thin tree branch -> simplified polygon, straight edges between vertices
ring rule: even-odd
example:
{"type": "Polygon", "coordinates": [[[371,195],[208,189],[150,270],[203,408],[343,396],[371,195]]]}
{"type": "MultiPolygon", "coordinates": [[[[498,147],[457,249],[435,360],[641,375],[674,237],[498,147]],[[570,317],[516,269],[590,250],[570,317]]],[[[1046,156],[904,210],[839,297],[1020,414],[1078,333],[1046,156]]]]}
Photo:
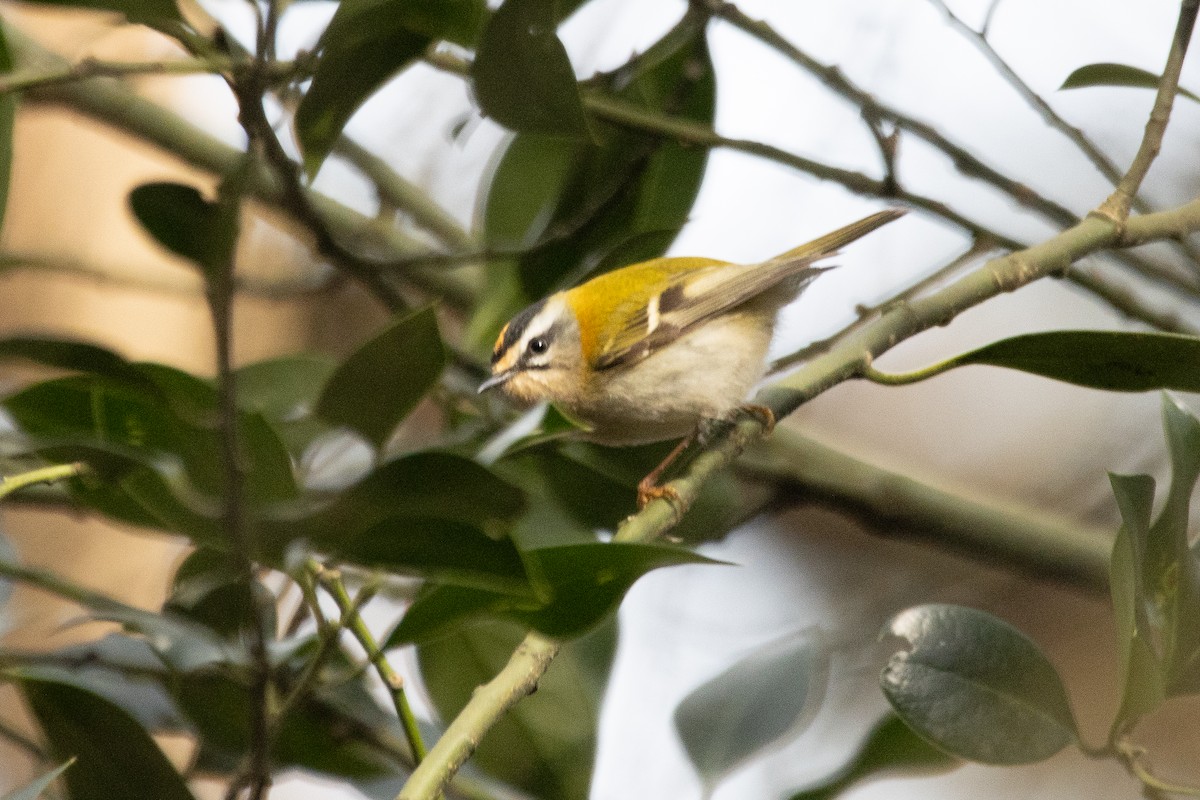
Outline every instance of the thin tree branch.
{"type": "Polygon", "coordinates": [[[1146,175],[1160,150],[1170,116],[1178,86],[1183,64],[1200,7],[1200,0],[1182,0],[1179,17],[1164,70],[1140,146],[1126,174],[1122,177],[1115,190],[1096,212],[1120,224],[1128,217],[1131,205],[1146,175]]]}
{"type": "MultiPolygon", "coordinates": [[[[1068,227],[1078,222],[1080,217],[1069,209],[1045,197],[1026,184],[1013,179],[985,163],[965,148],[951,140],[931,125],[879,100],[854,83],[837,67],[822,63],[790,42],[766,22],[749,17],[732,4],[716,0],[690,0],[694,4],[706,8],[714,15],[775,50],[820,81],[833,92],[859,108],[877,140],[879,135],[871,121],[881,119],[889,121],[899,129],[910,133],[947,156],[960,173],[991,185],[1019,204],[1034,211],[1060,228],[1068,227]]],[[[1200,293],[1200,284],[1194,276],[1183,275],[1168,267],[1130,253],[1123,253],[1116,257],[1135,271],[1150,279],[1190,294],[1200,293]]],[[[1112,183],[1119,181],[1119,171],[1112,165],[1112,183]]],[[[1021,80],[1013,74],[1012,79],[1021,80]]]]}
{"type": "MultiPolygon", "coordinates": [[[[14,92],[84,80],[96,77],[123,77],[153,75],[179,75],[229,73],[237,66],[232,58],[191,58],[146,62],[128,62],[110,61],[87,57],[77,62],[55,69],[24,69],[0,75],[0,93],[14,92]]],[[[282,62],[276,67],[279,73],[289,73],[295,67],[289,62],[282,62]]]]}
{"type": "Polygon", "coordinates": [[[0,500],[17,491],[33,485],[44,483],[52,483],[74,477],[82,473],[86,468],[83,463],[74,463],[50,465],[18,474],[6,476],[0,476],[0,500]]]}

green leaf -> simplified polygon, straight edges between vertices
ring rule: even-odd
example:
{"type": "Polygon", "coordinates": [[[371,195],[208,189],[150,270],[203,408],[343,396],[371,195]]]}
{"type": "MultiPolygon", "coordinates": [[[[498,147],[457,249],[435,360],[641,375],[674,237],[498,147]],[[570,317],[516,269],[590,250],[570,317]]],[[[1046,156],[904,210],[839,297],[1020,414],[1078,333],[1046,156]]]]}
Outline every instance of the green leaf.
{"type": "Polygon", "coordinates": [[[337,363],[328,356],[308,353],[280,357],[246,365],[238,369],[235,374],[239,406],[245,410],[259,414],[273,427],[295,460],[299,460],[318,436],[329,431],[329,425],[316,416],[316,408],[321,389],[336,369],[337,363]]]}
{"type": "Polygon", "coordinates": [[[133,365],[111,350],[92,344],[75,340],[32,337],[14,337],[0,340],[0,358],[20,358],[52,368],[93,374],[111,379],[118,383],[126,384],[135,389],[151,392],[155,391],[155,385],[133,365]]]}
{"type": "Polygon", "coordinates": [[[164,608],[205,626],[227,639],[239,640],[261,624],[269,631],[276,627],[274,598],[268,589],[252,577],[243,562],[228,553],[208,548],[198,548],[185,559],[176,571],[171,594],[164,608]],[[268,618],[260,622],[259,615],[269,610],[268,618]]]}
{"type": "Polygon", "coordinates": [[[520,553],[509,539],[492,539],[474,526],[459,522],[423,517],[392,517],[384,520],[361,533],[338,541],[332,546],[338,559],[383,570],[392,574],[414,574],[446,583],[506,592],[521,591],[528,583],[520,553]]]}
{"type": "Polygon", "coordinates": [[[759,647],[724,671],[690,692],[675,710],[674,723],[683,745],[709,792],[728,774],[769,748],[799,734],[811,719],[823,696],[829,661],[828,649],[819,630],[811,627],[777,639],[759,647]]]}
{"type": "Polygon", "coordinates": [[[386,640],[384,647],[389,648],[438,636],[467,620],[484,616],[509,618],[553,638],[569,638],[581,635],[613,613],[632,584],[645,573],[663,567],[687,564],[722,564],[690,551],[662,545],[590,542],[525,551],[527,568],[534,577],[534,587],[544,599],[538,600],[527,596],[509,595],[458,586],[438,585],[418,597],[386,640]]]}
{"type": "Polygon", "coordinates": [[[121,13],[131,23],[139,23],[154,26],[163,22],[185,22],[174,0],[30,0],[35,4],[71,8],[80,8],[121,13]]]}
{"type": "Polygon", "coordinates": [[[75,758],[70,758],[58,767],[40,776],[25,786],[4,795],[0,800],[35,800],[67,769],[74,764],[75,758]]]}
{"type": "Polygon", "coordinates": [[[410,454],[383,464],[325,508],[300,524],[300,532],[322,545],[337,545],[339,541],[352,539],[391,518],[426,518],[469,525],[496,537],[501,536],[524,509],[523,492],[474,461],[445,452],[431,451],[410,454]]]}
{"type": "Polygon", "coordinates": [[[790,800],[831,800],[861,782],[877,777],[884,777],[896,774],[924,774],[944,772],[957,768],[961,762],[930,744],[916,734],[896,715],[888,714],[871,732],[848,763],[832,775],[817,784],[792,795],[790,800]]]}
{"type": "Polygon", "coordinates": [[[300,102],[296,114],[296,131],[303,153],[306,172],[311,176],[315,175],[354,112],[391,77],[420,57],[431,43],[443,39],[469,46],[477,39],[485,18],[486,4],[481,0],[343,0],[316,46],[321,56],[310,87],[300,102]]]}
{"type": "MultiPolygon", "coordinates": [[[[11,181],[13,154],[13,134],[17,105],[17,95],[10,92],[0,96],[0,224],[2,224],[7,208],[7,203],[11,181]]],[[[14,66],[5,35],[0,30],[0,72],[10,72],[14,66]]]]}
{"type": "MultiPolygon", "coordinates": [[[[539,682],[537,692],[518,703],[483,739],[472,761],[494,777],[521,788],[533,796],[580,800],[587,799],[593,766],[600,701],[607,682],[616,642],[615,624],[606,624],[584,637],[564,644],[551,668],[539,682]]],[[[465,628],[423,645],[416,650],[423,680],[442,718],[453,719],[470,698],[476,687],[490,680],[503,667],[524,636],[523,629],[511,623],[497,622],[465,628]]]]}
{"type": "Polygon", "coordinates": [[[1113,730],[1114,734],[1143,715],[1157,708],[1165,698],[1164,677],[1154,643],[1155,633],[1149,618],[1150,601],[1145,588],[1145,555],[1150,532],[1155,483],[1151,477],[1143,475],[1126,476],[1110,474],[1110,480],[1123,522],[1114,542],[1110,566],[1110,586],[1120,651],[1120,670],[1119,679],[1122,690],[1121,708],[1114,719],[1113,730]]]}
{"type": "Polygon", "coordinates": [[[436,317],[432,308],[427,307],[399,319],[360,348],[338,367],[323,388],[317,406],[318,414],[331,422],[347,426],[364,436],[378,447],[382,447],[396,427],[435,384],[445,364],[445,351],[438,332],[436,317]]]}
{"type": "MultiPolygon", "coordinates": [[[[1081,67],[1073,71],[1064,81],[1059,90],[1100,86],[1145,88],[1157,91],[1161,79],[1159,75],[1136,67],[1114,63],[1096,63],[1081,67]]],[[[1200,97],[1179,86],[1176,93],[1195,101],[1200,101],[1200,97]]]]}
{"type": "Polygon", "coordinates": [[[70,684],[18,675],[18,682],[27,703],[43,732],[57,760],[76,758],[76,763],[63,776],[72,800],[141,800],[152,797],[158,800],[194,800],[183,780],[145,730],[123,710],[99,696],[70,684]]]}
{"type": "MultiPolygon", "coordinates": [[[[559,139],[543,134],[521,133],[511,141],[488,185],[484,209],[484,232],[487,245],[495,249],[527,248],[521,256],[490,263],[484,298],[469,326],[468,340],[474,349],[489,348],[498,328],[521,308],[550,291],[576,283],[603,262],[613,267],[661,255],[686,221],[704,173],[708,151],[596,120],[591,124],[596,139],[559,139]],[[605,258],[618,249],[622,264],[605,258]]],[[[716,85],[704,35],[704,15],[689,10],[682,21],[629,67],[596,80],[616,96],[651,113],[664,112],[711,125],[716,85]]]]}
{"type": "Polygon", "coordinates": [[[984,612],[957,606],[933,604],[907,609],[886,625],[886,632],[907,640],[911,649],[893,654],[880,679],[884,693],[899,716],[919,734],[947,752],[965,759],[988,764],[1022,764],[1044,760],[1079,738],[1062,681],[1041,650],[1012,626],[984,612]]]}
{"type": "Polygon", "coordinates": [[[142,184],[131,191],[129,198],[131,208],[140,223],[161,245],[170,251],[199,265],[207,264],[209,257],[211,227],[215,218],[215,204],[205,199],[197,189],[191,186],[168,182],[142,184]]]}
{"type": "Polygon", "coordinates": [[[1200,565],[1189,548],[1189,514],[1192,494],[1200,474],[1200,422],[1176,400],[1163,394],[1163,420],[1172,462],[1172,482],[1161,512],[1149,531],[1144,556],[1143,579],[1145,589],[1161,622],[1162,659],[1168,696],[1200,691],[1200,565]]]}
{"type": "Polygon", "coordinates": [[[974,363],[1001,366],[1087,387],[1112,391],[1136,392],[1163,389],[1195,392],[1200,390],[1200,338],[1177,334],[1104,331],[1052,331],[1018,336],[993,343],[945,362],[945,369],[974,363]]]}
{"type": "Polygon", "coordinates": [[[579,90],[568,55],[556,32],[557,17],[554,0],[506,0],[492,15],[483,31],[471,72],[475,97],[484,115],[515,131],[573,137],[587,137],[588,127],[579,90]]]}

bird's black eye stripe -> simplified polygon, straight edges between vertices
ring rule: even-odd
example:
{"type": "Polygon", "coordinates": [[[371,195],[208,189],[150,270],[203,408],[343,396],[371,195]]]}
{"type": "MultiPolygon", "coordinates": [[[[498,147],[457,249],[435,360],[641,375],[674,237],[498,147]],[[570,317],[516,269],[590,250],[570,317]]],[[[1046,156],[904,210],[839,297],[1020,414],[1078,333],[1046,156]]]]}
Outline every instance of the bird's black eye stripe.
{"type": "Polygon", "coordinates": [[[529,352],[536,355],[545,353],[549,348],[549,344],[546,338],[539,336],[530,340],[527,346],[529,352]]]}

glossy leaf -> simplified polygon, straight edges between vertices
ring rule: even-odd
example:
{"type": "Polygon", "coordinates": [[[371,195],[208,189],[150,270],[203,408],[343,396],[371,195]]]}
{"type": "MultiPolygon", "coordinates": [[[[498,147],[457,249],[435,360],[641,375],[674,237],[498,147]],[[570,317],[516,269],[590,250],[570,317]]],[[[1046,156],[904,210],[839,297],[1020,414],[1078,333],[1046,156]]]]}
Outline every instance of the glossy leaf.
{"type": "Polygon", "coordinates": [[[587,137],[588,126],[575,76],[568,55],[556,32],[557,17],[555,0],[506,0],[492,15],[482,33],[471,72],[474,94],[484,115],[513,131],[573,137],[587,137]]]}
{"type": "MultiPolygon", "coordinates": [[[[595,751],[600,701],[610,671],[616,640],[614,624],[605,624],[581,639],[565,643],[544,677],[539,680],[537,692],[522,700],[486,735],[473,757],[473,762],[489,774],[538,797],[587,800],[595,751]]],[[[469,699],[475,688],[491,679],[502,668],[524,636],[523,628],[506,621],[464,627],[449,635],[423,644],[417,651],[423,681],[443,719],[453,719],[469,699]]]]}
{"type": "Polygon", "coordinates": [[[76,758],[76,763],[62,776],[72,800],[140,800],[151,797],[161,800],[193,800],[183,780],[145,730],[124,711],[103,698],[73,685],[26,676],[18,676],[21,690],[56,759],[76,758]]]}
{"type": "Polygon", "coordinates": [[[828,649],[819,630],[811,628],[785,636],[761,646],[691,692],[674,711],[675,728],[689,757],[710,792],[728,774],[769,748],[799,734],[811,719],[824,693],[829,657],[828,649]]]}
{"type": "Polygon", "coordinates": [[[658,568],[686,564],[721,564],[691,551],[660,545],[593,542],[544,548],[525,552],[527,568],[534,577],[534,588],[543,599],[509,595],[457,586],[439,585],[418,597],[386,640],[385,647],[389,648],[442,635],[464,621],[481,617],[507,617],[554,638],[569,638],[581,635],[613,613],[632,584],[645,573],[658,568]]]}
{"type": "Polygon", "coordinates": [[[37,800],[48,787],[66,770],[75,763],[75,758],[70,758],[58,767],[40,776],[25,786],[5,794],[0,800],[37,800]]]}
{"type": "MultiPolygon", "coordinates": [[[[1132,66],[1114,63],[1094,63],[1076,69],[1065,79],[1060,89],[1086,88],[1099,86],[1144,88],[1158,90],[1161,77],[1151,72],[1132,66]]],[[[1200,101],[1200,97],[1179,86],[1176,93],[1195,101],[1200,101]]]]}
{"type": "Polygon", "coordinates": [[[378,447],[382,447],[397,426],[435,384],[445,364],[445,354],[433,309],[428,307],[399,319],[360,348],[338,367],[323,388],[317,405],[318,413],[330,422],[345,425],[364,436],[378,447]]]}
{"type": "Polygon", "coordinates": [[[383,570],[390,574],[411,574],[430,578],[441,582],[506,592],[522,590],[528,583],[521,555],[510,540],[490,538],[476,527],[459,522],[423,517],[391,517],[358,534],[333,543],[333,551],[339,559],[383,570]]]}
{"type": "Polygon", "coordinates": [[[999,341],[946,361],[946,367],[981,364],[1005,367],[1087,387],[1106,390],[1136,392],[1158,389],[1170,389],[1195,392],[1200,390],[1200,338],[1178,334],[1105,331],[1053,331],[1023,335],[999,341]]]}
{"type": "Polygon", "coordinates": [[[431,43],[444,39],[468,46],[474,43],[484,22],[486,6],[483,0],[343,0],[316,46],[321,56],[310,87],[302,99],[296,113],[296,130],[304,155],[304,164],[309,176],[315,175],[354,112],[391,77],[420,57],[431,43]]]}
{"type": "Polygon", "coordinates": [[[962,762],[930,744],[916,734],[897,716],[889,713],[871,732],[848,763],[832,775],[817,784],[792,795],[790,800],[832,800],[850,788],[868,780],[897,775],[940,773],[957,768],[962,762]]]}
{"type": "Polygon", "coordinates": [[[163,22],[185,22],[174,0],[31,0],[35,4],[71,8],[79,8],[115,12],[121,14],[132,23],[159,24],[163,22]]]}
{"type": "Polygon", "coordinates": [[[910,649],[893,654],[880,679],[884,693],[899,716],[919,734],[958,758],[990,764],[1022,764],[1044,760],[1078,739],[1077,730],[1061,680],[1042,652],[1018,630],[982,611],[951,605],[924,605],[904,611],[890,622],[885,631],[908,641],[910,649]]]}
{"type": "Polygon", "coordinates": [[[1155,484],[1153,479],[1144,475],[1110,475],[1110,481],[1123,521],[1114,543],[1110,566],[1110,588],[1120,650],[1120,684],[1122,688],[1121,707],[1114,720],[1114,732],[1161,705],[1165,697],[1164,677],[1154,643],[1156,634],[1151,624],[1149,610],[1151,606],[1145,583],[1146,548],[1149,537],[1155,484]]]}

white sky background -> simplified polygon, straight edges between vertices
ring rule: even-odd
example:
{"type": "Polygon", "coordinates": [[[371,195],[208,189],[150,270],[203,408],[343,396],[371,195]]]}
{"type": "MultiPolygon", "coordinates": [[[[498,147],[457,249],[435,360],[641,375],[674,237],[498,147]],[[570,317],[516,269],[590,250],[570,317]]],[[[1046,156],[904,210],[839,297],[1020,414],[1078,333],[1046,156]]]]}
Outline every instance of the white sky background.
{"type": "MultiPolygon", "coordinates": [[[[697,798],[701,788],[672,731],[671,715],[680,698],[756,644],[819,623],[839,641],[829,700],[811,729],[788,747],[734,775],[717,790],[715,798],[782,797],[833,768],[884,707],[875,682],[882,661],[870,646],[882,622],[906,606],[936,598],[992,608],[1034,635],[1063,669],[1093,741],[1100,737],[1112,698],[1079,702],[1084,693],[1110,693],[1114,658],[1105,603],[911,546],[865,537],[851,524],[819,511],[800,511],[758,522],[705,553],[743,565],[737,568],[691,567],[655,572],[635,586],[622,610],[622,645],[604,716],[594,798],[697,798]]],[[[1163,472],[1158,396],[1106,395],[998,370],[970,368],[909,389],[840,386],[802,409],[793,420],[806,432],[873,461],[962,489],[1074,515],[1111,519],[1113,510],[1104,470],[1163,472]]],[[[927,0],[747,0],[738,6],[893,105],[923,119],[985,160],[1081,214],[1098,204],[1110,188],[1083,156],[1032,112],[927,0]]],[[[1179,5],[1165,0],[1003,0],[991,26],[992,43],[1028,82],[1124,167],[1136,148],[1153,97],[1149,90],[1054,90],[1077,66],[1107,60],[1160,70],[1179,5]]],[[[752,156],[716,150],[691,221],[671,251],[736,260],[759,260],[876,210],[882,204],[752,156]]],[[[878,175],[879,154],[855,110],[828,94],[814,79],[719,20],[710,29],[719,87],[717,129],[726,135],[761,140],[805,156],[878,175]]],[[[476,206],[479,181],[504,134],[488,122],[473,121],[459,142],[449,143],[449,129],[472,109],[461,80],[418,67],[396,81],[352,122],[348,132],[424,185],[465,222],[476,206]]],[[[855,303],[875,303],[948,260],[967,245],[963,235],[915,213],[851,247],[788,314],[776,351],[783,353],[848,321],[855,303]]],[[[1009,334],[1055,327],[1120,327],[1124,322],[1076,289],[1048,281],[969,312],[949,327],[923,335],[882,360],[882,368],[907,369],[1009,334]]],[[[1118,770],[1067,753],[1042,766],[1023,769],[966,768],[941,780],[875,783],[852,794],[853,798],[930,797],[1131,797],[1138,791],[1118,770]]],[[[622,62],[677,20],[685,4],[666,0],[593,0],[562,30],[580,77],[622,62]]],[[[1051,229],[998,194],[957,174],[944,157],[902,134],[899,177],[905,187],[938,197],[1005,233],[1035,241],[1051,229]]],[[[1200,109],[1182,99],[1145,194],[1163,205],[1190,199],[1200,187],[1194,169],[1200,109]]],[[[319,177],[320,189],[369,207],[364,185],[333,163],[319,177]]],[[[283,30],[295,47],[311,43],[311,20],[328,16],[331,6],[308,5],[283,30]]],[[[980,22],[988,2],[951,3],[967,21],[980,22]]],[[[1200,90],[1200,66],[1194,53],[1182,84],[1200,90]]],[[[294,784],[278,797],[311,796],[294,784]]]]}

